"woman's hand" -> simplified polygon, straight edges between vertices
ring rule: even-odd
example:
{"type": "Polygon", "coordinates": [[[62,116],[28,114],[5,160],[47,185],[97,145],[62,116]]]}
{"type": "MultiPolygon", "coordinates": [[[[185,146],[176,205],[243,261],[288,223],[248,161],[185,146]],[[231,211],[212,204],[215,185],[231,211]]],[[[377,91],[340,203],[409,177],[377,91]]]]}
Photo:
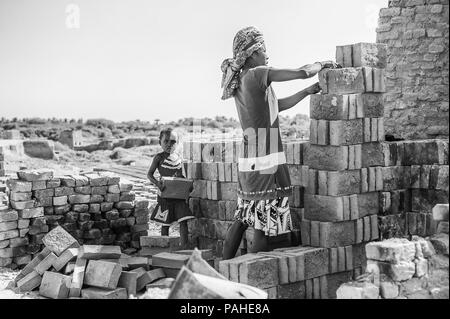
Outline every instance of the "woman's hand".
{"type": "Polygon", "coordinates": [[[321,90],[319,83],[319,82],[316,83],[306,88],[305,91],[309,94],[315,94],[320,92],[321,90]]]}
{"type": "Polygon", "coordinates": [[[337,68],[341,68],[343,67],[339,64],[335,62],[330,60],[331,61],[324,61],[319,63],[322,65],[322,69],[327,68],[335,69],[337,68]]]}

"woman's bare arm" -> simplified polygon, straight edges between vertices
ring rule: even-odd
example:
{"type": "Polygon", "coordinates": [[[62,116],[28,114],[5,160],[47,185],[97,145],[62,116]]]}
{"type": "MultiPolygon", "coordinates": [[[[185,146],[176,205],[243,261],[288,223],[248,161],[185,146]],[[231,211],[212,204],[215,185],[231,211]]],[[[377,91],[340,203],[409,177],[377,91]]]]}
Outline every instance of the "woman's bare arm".
{"type": "Polygon", "coordinates": [[[315,75],[322,69],[322,65],[319,63],[312,64],[308,64],[299,68],[295,69],[281,69],[271,68],[269,69],[268,78],[269,82],[280,82],[293,80],[298,79],[304,79],[309,78],[315,75]]]}
{"type": "Polygon", "coordinates": [[[342,66],[332,61],[326,61],[324,62],[317,62],[313,64],[308,64],[301,67],[297,69],[282,69],[270,68],[268,74],[268,80],[269,84],[272,82],[280,82],[293,80],[300,79],[305,79],[310,78],[317,74],[321,70],[324,68],[338,68],[342,66]]]}
{"type": "Polygon", "coordinates": [[[294,106],[306,97],[306,96],[320,92],[320,88],[319,83],[318,83],[313,84],[313,85],[290,96],[282,99],[278,99],[278,103],[279,111],[280,112],[284,111],[294,106]]]}

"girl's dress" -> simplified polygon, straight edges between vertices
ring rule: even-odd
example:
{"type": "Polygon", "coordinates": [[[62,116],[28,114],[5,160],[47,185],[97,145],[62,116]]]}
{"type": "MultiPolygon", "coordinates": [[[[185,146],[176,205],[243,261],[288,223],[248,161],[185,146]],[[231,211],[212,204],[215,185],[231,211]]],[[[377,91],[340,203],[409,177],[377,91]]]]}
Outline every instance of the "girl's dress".
{"type": "Polygon", "coordinates": [[[282,143],[279,125],[277,98],[268,80],[269,66],[260,66],[242,72],[240,78],[240,84],[234,95],[238,114],[244,134],[238,162],[238,191],[237,208],[235,214],[235,218],[258,230],[262,231],[268,236],[275,236],[292,231],[292,223],[288,197],[292,194],[292,187],[282,143]]]}
{"type": "MultiPolygon", "coordinates": [[[[164,226],[169,226],[174,223],[194,218],[192,213],[186,200],[182,199],[163,198],[160,196],[160,192],[158,189],[157,203],[151,215],[150,219],[155,222],[164,226]]],[[[181,159],[178,154],[175,153],[169,154],[165,152],[161,152],[156,155],[156,159],[159,163],[157,168],[161,177],[184,177],[183,172],[181,159]]]]}

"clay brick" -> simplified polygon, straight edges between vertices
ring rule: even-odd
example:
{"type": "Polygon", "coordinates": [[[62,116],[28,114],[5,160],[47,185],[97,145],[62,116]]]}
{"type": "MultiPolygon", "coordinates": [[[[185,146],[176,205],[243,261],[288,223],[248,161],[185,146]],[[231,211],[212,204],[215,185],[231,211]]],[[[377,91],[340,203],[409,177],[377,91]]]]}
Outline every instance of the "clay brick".
{"type": "Polygon", "coordinates": [[[22,181],[15,179],[8,179],[6,183],[7,186],[11,192],[31,192],[32,190],[32,183],[30,182],[22,181]]]}
{"type": "Polygon", "coordinates": [[[14,210],[8,210],[0,212],[0,222],[7,222],[14,221],[18,220],[18,212],[14,210]]]}
{"type": "Polygon", "coordinates": [[[70,205],[71,204],[89,204],[91,201],[91,196],[89,195],[84,195],[78,194],[76,195],[70,195],[68,196],[70,205]]]}
{"type": "Polygon", "coordinates": [[[9,199],[12,201],[28,201],[32,199],[32,192],[11,192],[9,195],[9,199]]]}
{"type": "MultiPolygon", "coordinates": [[[[374,88],[373,82],[374,76],[374,68],[368,67],[358,67],[356,68],[326,69],[319,72],[319,82],[324,94],[325,93],[338,94],[350,94],[370,92],[384,92],[381,85],[379,85],[374,88]]],[[[375,71],[375,78],[377,82],[384,83],[384,70],[380,69],[379,71],[375,71]]]]}
{"type": "Polygon", "coordinates": [[[355,225],[355,221],[344,221],[342,222],[337,222],[333,223],[327,222],[320,222],[320,246],[329,248],[332,247],[338,247],[351,245],[356,243],[355,232],[356,234],[355,225]]]}
{"type": "Polygon", "coordinates": [[[66,299],[69,295],[69,290],[71,282],[71,277],[54,272],[46,271],[43,275],[41,283],[39,290],[39,294],[45,297],[55,299],[66,299]]]}
{"type": "Polygon", "coordinates": [[[33,181],[32,184],[32,190],[42,190],[46,188],[47,181],[43,180],[39,180],[41,181],[33,181]]]}
{"type": "Polygon", "coordinates": [[[85,274],[84,279],[85,284],[99,288],[114,289],[116,288],[122,271],[121,265],[115,263],[98,260],[90,260],[88,263],[85,274]]]}
{"type": "Polygon", "coordinates": [[[43,188],[55,188],[60,186],[61,184],[61,179],[59,178],[52,178],[54,179],[47,180],[46,183],[46,187],[43,188]]]}
{"type": "Polygon", "coordinates": [[[42,278],[36,271],[32,271],[19,280],[17,282],[17,286],[20,292],[24,292],[31,291],[39,287],[41,283],[42,279],[42,278]]]}
{"type": "Polygon", "coordinates": [[[127,290],[124,288],[119,288],[112,290],[107,290],[99,288],[89,287],[90,288],[85,288],[81,290],[81,294],[82,298],[87,299],[128,299],[127,290]]]}
{"type": "Polygon", "coordinates": [[[136,296],[136,291],[138,274],[135,272],[122,271],[117,287],[121,288],[125,288],[127,290],[127,294],[136,296]]]}
{"type": "Polygon", "coordinates": [[[44,236],[43,241],[44,245],[48,248],[58,256],[60,256],[62,252],[69,248],[75,248],[80,247],[76,239],[60,226],[55,227],[57,228],[52,229],[49,233],[44,236]]]}
{"type": "Polygon", "coordinates": [[[311,243],[310,239],[311,235],[311,224],[309,220],[302,220],[301,223],[301,241],[302,245],[310,245],[311,243]]]}
{"type": "Polygon", "coordinates": [[[111,259],[120,258],[121,254],[120,246],[113,246],[91,245],[83,245],[80,249],[78,254],[79,258],[87,259],[88,260],[111,259]]]}
{"type": "Polygon", "coordinates": [[[239,265],[239,282],[250,285],[260,288],[265,288],[272,287],[278,285],[279,281],[278,274],[278,263],[277,258],[265,257],[253,260],[245,261],[239,265]]]}
{"type": "Polygon", "coordinates": [[[218,180],[218,168],[217,163],[211,162],[204,162],[200,165],[202,165],[202,178],[206,180],[211,180],[215,181],[218,180]]]}
{"type": "Polygon", "coordinates": [[[52,265],[55,269],[56,271],[60,271],[67,263],[73,260],[75,260],[78,255],[79,248],[68,248],[54,261],[52,265]]]}
{"type": "Polygon", "coordinates": [[[329,125],[329,144],[337,146],[355,144],[359,144],[363,142],[363,124],[361,119],[353,119],[355,120],[341,121],[328,121],[329,125]]]}
{"type": "Polygon", "coordinates": [[[72,187],[62,186],[64,187],[60,187],[54,188],[54,196],[58,196],[56,197],[63,196],[74,195],[75,193],[74,188],[72,187]]]}
{"type": "Polygon", "coordinates": [[[21,210],[32,209],[34,206],[35,208],[35,200],[30,200],[28,201],[10,201],[10,204],[13,209],[21,210]]]}

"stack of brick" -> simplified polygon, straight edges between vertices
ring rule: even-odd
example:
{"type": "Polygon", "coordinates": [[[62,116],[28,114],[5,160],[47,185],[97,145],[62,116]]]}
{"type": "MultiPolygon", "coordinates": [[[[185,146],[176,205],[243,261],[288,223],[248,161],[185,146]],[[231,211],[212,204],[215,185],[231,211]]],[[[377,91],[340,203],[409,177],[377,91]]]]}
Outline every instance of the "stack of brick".
{"type": "Polygon", "coordinates": [[[24,256],[38,253],[42,248],[42,238],[52,229],[60,225],[65,229],[82,244],[114,244],[130,251],[138,249],[140,245],[139,237],[147,235],[148,228],[149,207],[149,200],[135,200],[135,196],[132,190],[133,185],[125,181],[121,182],[119,177],[106,173],[88,173],[84,175],[75,175],[55,177],[52,171],[46,170],[25,170],[17,172],[18,179],[9,179],[7,183],[11,208],[10,216],[17,215],[17,219],[8,221],[8,225],[2,225],[2,240],[17,238],[14,243],[24,249],[15,248],[12,257],[22,257],[19,264],[26,264],[32,256],[24,256]]]}
{"type": "Polygon", "coordinates": [[[448,140],[436,139],[432,140],[388,142],[383,143],[384,166],[383,171],[383,190],[380,194],[380,234],[381,238],[399,237],[409,235],[430,236],[437,230],[432,217],[432,208],[437,203],[448,203],[449,186],[448,177],[449,173],[448,158],[448,140]]]}
{"type": "Polygon", "coordinates": [[[176,250],[181,250],[180,241],[180,236],[140,236],[140,244],[141,248],[139,252],[139,256],[151,257],[159,253],[164,252],[172,252],[176,250]]]}
{"type": "Polygon", "coordinates": [[[429,291],[427,291],[429,276],[432,272],[430,266],[432,265],[431,258],[436,254],[433,246],[429,241],[414,235],[413,241],[409,241],[405,239],[394,238],[378,242],[373,242],[366,245],[367,263],[367,271],[365,275],[360,276],[356,282],[346,283],[340,286],[337,292],[338,299],[406,299],[429,298],[429,291]]]}
{"type": "Polygon", "coordinates": [[[45,297],[54,299],[75,298],[100,299],[126,299],[132,295],[136,296],[146,285],[166,276],[161,269],[149,270],[149,259],[141,257],[131,257],[122,253],[119,246],[86,245],[80,246],[76,239],[66,232],[60,225],[44,236],[43,240],[45,247],[17,276],[10,287],[17,292],[25,292],[39,289],[39,294],[45,297]]]}
{"type": "MultiPolygon", "coordinates": [[[[336,61],[344,67],[340,69],[325,69],[319,73],[319,82],[323,93],[312,96],[310,108],[311,115],[310,142],[306,162],[309,168],[308,186],[306,189],[304,218],[302,222],[302,244],[329,248],[331,264],[335,263],[334,258],[347,249],[352,252],[352,247],[378,238],[378,192],[383,189],[382,160],[382,142],[384,139],[383,116],[384,69],[386,61],[386,49],[383,44],[358,43],[353,45],[337,46],[336,61]]],[[[351,265],[357,269],[363,264],[351,265]]]]}
{"type": "Polygon", "coordinates": [[[0,147],[0,177],[5,176],[6,173],[5,168],[4,155],[3,151],[3,147],[0,147]]]}
{"type": "MultiPolygon", "coordinates": [[[[234,215],[237,204],[237,178],[240,141],[234,140],[223,140],[219,142],[186,141],[183,145],[186,172],[188,178],[194,180],[194,188],[190,200],[190,208],[198,219],[190,220],[188,224],[191,244],[202,249],[212,249],[216,255],[221,256],[223,247],[223,242],[228,228],[234,219],[234,215]]],[[[283,144],[286,155],[287,163],[291,176],[292,184],[294,188],[290,200],[290,205],[295,229],[299,230],[304,206],[303,202],[304,190],[307,184],[308,171],[302,160],[308,144],[304,140],[283,144]]],[[[238,254],[247,252],[247,240],[244,235],[238,254]]],[[[247,237],[251,238],[250,231],[247,237]]]]}

